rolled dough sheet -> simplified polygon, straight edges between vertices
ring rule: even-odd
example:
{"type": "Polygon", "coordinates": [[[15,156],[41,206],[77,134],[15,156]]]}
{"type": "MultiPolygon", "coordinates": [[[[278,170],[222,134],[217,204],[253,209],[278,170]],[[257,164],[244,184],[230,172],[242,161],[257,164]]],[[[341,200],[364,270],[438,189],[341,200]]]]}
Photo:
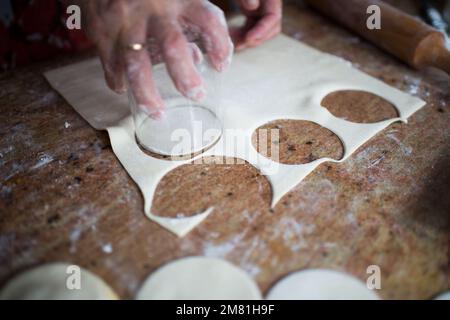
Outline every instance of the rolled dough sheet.
{"type": "Polygon", "coordinates": [[[58,263],[53,263],[45,265],[26,271],[10,280],[0,291],[0,300],[116,300],[117,296],[109,286],[101,279],[92,273],[84,269],[80,269],[81,281],[80,289],[70,289],[66,286],[67,280],[73,273],[66,273],[70,264],[58,263]]]}
{"type": "Polygon", "coordinates": [[[150,275],[145,281],[137,294],[136,299],[141,300],[253,300],[261,299],[261,294],[259,289],[255,282],[242,270],[226,261],[218,259],[201,257],[188,257],[171,262],[150,275]]]}
{"type": "MultiPolygon", "coordinates": [[[[208,94],[202,105],[216,113],[223,123],[223,134],[216,145],[197,157],[213,155],[240,158],[249,162],[265,174],[272,187],[272,206],[320,164],[326,161],[337,162],[344,161],[359,147],[381,130],[396,121],[404,121],[425,104],[422,100],[415,98],[389,86],[355,69],[345,60],[318,51],[286,36],[281,35],[258,47],[236,54],[229,70],[219,76],[212,72],[203,72],[208,94]],[[251,138],[253,131],[263,124],[278,119],[306,120],[314,122],[334,132],[341,140],[345,149],[344,157],[339,161],[327,158],[319,159],[307,164],[293,165],[280,164],[259,154],[252,145],[251,138]],[[386,99],[398,109],[400,117],[372,124],[359,124],[336,118],[326,109],[321,106],[321,101],[327,94],[339,90],[358,90],[370,92],[386,99]],[[245,138],[243,147],[232,148],[234,136],[228,132],[238,132],[245,138]]],[[[148,217],[179,236],[184,236],[211,213],[212,207],[195,216],[184,218],[165,218],[151,213],[151,206],[158,182],[171,170],[190,161],[172,161],[154,158],[144,153],[136,143],[133,120],[130,114],[127,97],[114,94],[106,87],[100,62],[94,59],[48,72],[46,76],[52,86],[96,129],[108,131],[114,153],[143,193],[145,202],[144,209],[148,217]]],[[[156,66],[154,70],[155,80],[163,97],[179,96],[164,67],[156,66]]]]}
{"type": "Polygon", "coordinates": [[[331,270],[321,269],[312,269],[296,272],[287,276],[278,282],[269,292],[266,299],[271,300],[378,300],[379,298],[375,292],[367,288],[365,284],[356,278],[347,274],[331,270]]]}

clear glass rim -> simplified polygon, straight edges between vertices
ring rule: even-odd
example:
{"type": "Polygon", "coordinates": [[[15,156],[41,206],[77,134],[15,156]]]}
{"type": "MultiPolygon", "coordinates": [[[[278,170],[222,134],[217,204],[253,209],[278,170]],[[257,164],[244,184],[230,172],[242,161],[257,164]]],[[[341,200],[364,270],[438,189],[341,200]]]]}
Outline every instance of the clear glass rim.
{"type": "MultiPolygon", "coordinates": [[[[205,152],[213,147],[221,138],[223,134],[223,124],[214,112],[209,108],[201,104],[195,103],[191,104],[186,104],[182,105],[170,106],[166,109],[174,110],[184,108],[192,108],[199,109],[210,114],[216,120],[219,125],[217,128],[220,133],[213,140],[208,143],[201,146],[201,148],[191,148],[190,152],[184,153],[167,153],[147,145],[139,138],[138,132],[138,128],[135,128],[135,138],[138,145],[144,152],[149,155],[156,158],[165,159],[170,158],[170,160],[175,160],[172,158],[181,158],[178,160],[193,158],[205,152]]],[[[152,120],[153,119],[149,118],[139,124],[141,126],[147,121],[152,121],[152,120]]],[[[153,120],[154,121],[159,121],[157,120],[153,120]]]]}

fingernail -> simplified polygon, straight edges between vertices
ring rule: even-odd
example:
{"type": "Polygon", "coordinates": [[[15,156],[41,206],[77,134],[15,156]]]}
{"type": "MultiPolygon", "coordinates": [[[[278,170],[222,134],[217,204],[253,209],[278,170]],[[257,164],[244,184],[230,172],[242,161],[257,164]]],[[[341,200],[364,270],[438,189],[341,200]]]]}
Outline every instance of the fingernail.
{"type": "Polygon", "coordinates": [[[227,59],[220,63],[218,68],[219,70],[217,71],[222,72],[229,68],[230,62],[229,58],[228,57],[227,59]]]}
{"type": "Polygon", "coordinates": [[[196,101],[201,101],[206,95],[206,90],[203,85],[200,85],[190,89],[186,92],[186,96],[190,99],[196,101]]]}
{"type": "Polygon", "coordinates": [[[235,51],[240,51],[246,48],[246,45],[243,43],[238,44],[235,48],[237,50],[235,51]]]}
{"type": "Polygon", "coordinates": [[[149,115],[152,119],[157,120],[164,120],[166,115],[167,114],[163,111],[165,110],[158,110],[154,112],[153,112],[149,115]]]}
{"type": "Polygon", "coordinates": [[[127,92],[127,90],[126,86],[124,86],[122,87],[116,88],[116,93],[121,95],[127,92]]]}
{"type": "Polygon", "coordinates": [[[149,117],[155,120],[161,120],[165,118],[165,113],[163,109],[157,109],[150,107],[149,106],[140,104],[138,107],[149,117]]]}
{"type": "Polygon", "coordinates": [[[219,68],[221,72],[227,69],[228,69],[231,64],[234,52],[234,45],[230,38],[228,39],[229,45],[229,53],[225,60],[220,64],[219,68]]]}
{"type": "Polygon", "coordinates": [[[250,8],[254,8],[257,7],[258,3],[258,0],[245,0],[246,6],[250,8]]]}

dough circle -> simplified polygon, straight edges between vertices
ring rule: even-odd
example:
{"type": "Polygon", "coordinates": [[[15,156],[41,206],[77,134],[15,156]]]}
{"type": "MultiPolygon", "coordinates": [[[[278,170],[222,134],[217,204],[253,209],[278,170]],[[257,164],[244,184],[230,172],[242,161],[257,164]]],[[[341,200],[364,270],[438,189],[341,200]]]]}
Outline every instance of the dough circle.
{"type": "Polygon", "coordinates": [[[167,300],[171,299],[178,300],[254,300],[261,299],[261,292],[256,284],[244,271],[228,262],[220,259],[201,257],[188,257],[171,262],[160,268],[149,276],[145,281],[136,296],[136,300],[167,300]]]}
{"type": "Polygon", "coordinates": [[[267,300],[378,300],[379,298],[375,292],[367,288],[365,284],[355,277],[337,271],[322,269],[310,269],[312,270],[299,271],[287,276],[278,282],[270,290],[267,296],[267,300]]]}
{"type": "Polygon", "coordinates": [[[73,272],[66,273],[70,264],[60,263],[50,263],[24,272],[10,280],[0,291],[0,300],[117,300],[117,296],[109,286],[101,279],[92,273],[80,267],[81,283],[80,289],[73,289],[71,290],[66,287],[67,278],[74,274],[73,272]]]}
{"type": "Polygon", "coordinates": [[[435,297],[433,300],[450,300],[450,291],[449,291],[442,293],[435,297]]]}

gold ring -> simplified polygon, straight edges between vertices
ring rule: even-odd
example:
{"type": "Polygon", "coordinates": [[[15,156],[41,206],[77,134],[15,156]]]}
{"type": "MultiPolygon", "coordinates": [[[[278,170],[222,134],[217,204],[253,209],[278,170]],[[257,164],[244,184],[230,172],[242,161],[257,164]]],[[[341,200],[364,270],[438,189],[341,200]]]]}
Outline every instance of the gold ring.
{"type": "Polygon", "coordinates": [[[127,49],[134,51],[139,51],[145,48],[145,44],[139,43],[132,43],[134,44],[129,44],[127,47],[127,49]]]}

